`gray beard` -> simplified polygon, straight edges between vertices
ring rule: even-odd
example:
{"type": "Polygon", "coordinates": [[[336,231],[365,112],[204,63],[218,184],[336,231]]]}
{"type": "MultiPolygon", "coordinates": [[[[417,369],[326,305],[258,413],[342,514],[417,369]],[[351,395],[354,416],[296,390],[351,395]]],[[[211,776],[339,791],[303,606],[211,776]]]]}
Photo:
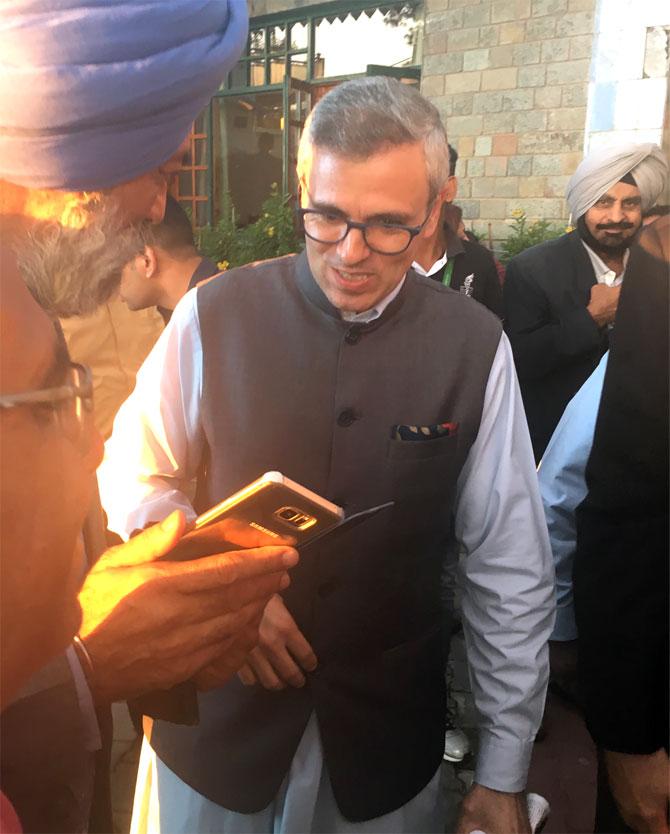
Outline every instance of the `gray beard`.
{"type": "Polygon", "coordinates": [[[55,222],[39,222],[16,253],[18,266],[28,287],[38,303],[49,313],[62,318],[89,315],[113,296],[119,287],[123,266],[145,248],[141,226],[123,227],[119,210],[112,204],[104,202],[93,211],[89,223],[82,229],[66,228],[55,222]]]}

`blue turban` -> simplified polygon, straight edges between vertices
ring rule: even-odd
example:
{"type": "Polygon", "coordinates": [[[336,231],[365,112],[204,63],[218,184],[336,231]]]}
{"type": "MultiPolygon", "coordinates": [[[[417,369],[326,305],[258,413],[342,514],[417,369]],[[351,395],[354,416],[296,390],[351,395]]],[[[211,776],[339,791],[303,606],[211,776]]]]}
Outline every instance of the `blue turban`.
{"type": "Polygon", "coordinates": [[[244,47],[248,22],[246,0],[3,0],[0,28],[0,178],[27,187],[72,190],[99,190],[123,183],[159,166],[173,155],[244,47]]]}

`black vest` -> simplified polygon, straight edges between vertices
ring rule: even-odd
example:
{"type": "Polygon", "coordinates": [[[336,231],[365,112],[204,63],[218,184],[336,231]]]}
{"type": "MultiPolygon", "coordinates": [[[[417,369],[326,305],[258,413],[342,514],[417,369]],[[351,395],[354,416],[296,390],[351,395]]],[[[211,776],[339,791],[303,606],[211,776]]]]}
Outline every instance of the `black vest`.
{"type": "Polygon", "coordinates": [[[501,332],[500,322],[484,308],[464,297],[410,271],[399,295],[376,321],[363,325],[344,322],[315,283],[303,254],[234,270],[198,289],[198,309],[203,345],[202,420],[209,450],[206,474],[199,487],[203,508],[229,495],[267,470],[277,470],[352,511],[393,499],[396,506],[351,531],[335,545],[322,544],[305,553],[283,598],[320,662],[305,688],[273,692],[232,681],[222,689],[199,695],[200,725],[194,728],[156,721],[150,742],[162,760],[189,785],[223,807],[243,813],[258,812],[272,800],[284,778],[311,712],[316,709],[331,784],[342,814],[352,820],[366,820],[389,812],[408,802],[429,782],[442,758],[445,707],[444,664],[441,627],[440,573],[456,481],[479,428],[486,384],[501,332]],[[456,434],[423,441],[404,441],[391,438],[394,424],[428,426],[444,422],[458,422],[456,434]]]}

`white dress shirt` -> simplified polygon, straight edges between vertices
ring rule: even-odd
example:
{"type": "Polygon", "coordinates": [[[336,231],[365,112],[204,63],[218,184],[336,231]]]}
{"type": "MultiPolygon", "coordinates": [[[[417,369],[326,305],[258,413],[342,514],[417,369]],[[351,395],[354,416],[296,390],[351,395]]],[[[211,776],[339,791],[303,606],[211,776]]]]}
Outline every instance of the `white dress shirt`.
{"type": "Polygon", "coordinates": [[[588,254],[592,264],[597,282],[600,284],[605,284],[610,287],[620,286],[624,277],[630,254],[630,250],[626,249],[623,256],[623,270],[619,275],[607,265],[597,253],[588,246],[586,242],[582,240],[582,244],[585,248],[588,254]]]}
{"type": "MultiPolygon", "coordinates": [[[[496,790],[514,792],[524,789],[533,743],[543,712],[548,670],[547,640],[553,626],[555,609],[553,565],[527,426],[508,338],[503,333],[490,371],[479,432],[458,479],[455,502],[455,533],[467,552],[463,572],[463,619],[474,698],[480,718],[480,743],[475,781],[496,790]]],[[[201,458],[204,436],[199,414],[202,391],[202,346],[195,290],[188,292],[177,306],[170,322],[138,374],[136,389],[119,411],[99,474],[101,498],[112,530],[124,536],[180,507],[190,519],[195,515],[187,496],[201,458]]]]}

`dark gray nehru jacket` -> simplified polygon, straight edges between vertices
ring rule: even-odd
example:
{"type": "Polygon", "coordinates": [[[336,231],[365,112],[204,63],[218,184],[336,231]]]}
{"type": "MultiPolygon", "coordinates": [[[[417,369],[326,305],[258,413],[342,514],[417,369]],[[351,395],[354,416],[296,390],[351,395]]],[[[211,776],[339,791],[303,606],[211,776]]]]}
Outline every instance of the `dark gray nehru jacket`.
{"type": "Polygon", "coordinates": [[[340,811],[351,820],[371,819],[402,806],[425,786],[441,762],[445,708],[440,596],[440,566],[449,529],[455,482],[478,432],[488,376],[501,334],[501,322],[479,303],[410,272],[399,295],[376,321],[364,325],[344,322],[315,283],[304,253],[234,270],[199,288],[197,299],[204,358],[202,417],[208,448],[207,470],[199,486],[201,508],[212,505],[268,470],[278,470],[346,508],[347,513],[393,499],[396,506],[354,529],[334,545],[322,544],[304,553],[283,598],[320,661],[305,688],[274,692],[233,682],[199,698],[201,722],[195,729],[156,721],[150,742],[168,766],[203,795],[229,809],[247,813],[259,811],[271,801],[284,778],[311,711],[316,710],[329,774],[340,811]],[[392,427],[399,424],[428,426],[447,421],[458,423],[456,434],[423,441],[393,440],[392,427]]]}

